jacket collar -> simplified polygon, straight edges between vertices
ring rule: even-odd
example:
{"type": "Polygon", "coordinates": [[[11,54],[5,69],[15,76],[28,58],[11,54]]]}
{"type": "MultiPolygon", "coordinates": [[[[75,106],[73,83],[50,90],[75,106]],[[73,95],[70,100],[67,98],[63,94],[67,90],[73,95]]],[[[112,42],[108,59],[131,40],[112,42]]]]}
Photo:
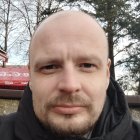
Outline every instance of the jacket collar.
{"type": "MultiPolygon", "coordinates": [[[[122,140],[125,135],[128,131],[131,125],[131,118],[129,112],[127,103],[126,103],[124,95],[118,84],[112,79],[111,80],[109,87],[107,91],[107,96],[105,104],[101,115],[91,135],[91,140],[111,140],[109,139],[118,140],[122,140]]],[[[32,100],[32,94],[30,89],[28,85],[26,88],[18,109],[17,118],[15,128],[15,132],[17,136],[20,140],[32,140],[30,139],[39,140],[52,140],[57,139],[57,140],[61,139],[68,140],[75,140],[73,139],[80,140],[85,140],[85,138],[83,138],[75,136],[63,138],[58,136],[56,136],[49,130],[44,129],[37,118],[36,117],[33,109],[32,100]]]]}

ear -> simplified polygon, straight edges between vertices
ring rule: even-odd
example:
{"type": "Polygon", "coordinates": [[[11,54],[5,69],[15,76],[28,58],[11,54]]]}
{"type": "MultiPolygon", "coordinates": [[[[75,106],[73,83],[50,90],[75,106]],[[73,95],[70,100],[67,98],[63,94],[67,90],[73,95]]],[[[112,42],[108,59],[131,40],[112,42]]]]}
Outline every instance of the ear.
{"type": "Polygon", "coordinates": [[[31,77],[30,70],[30,63],[28,63],[27,68],[28,66],[29,78],[29,86],[32,91],[32,84],[30,78],[31,80],[30,75],[31,77]]]}
{"type": "Polygon", "coordinates": [[[107,90],[110,80],[110,71],[111,61],[108,57],[107,64],[107,69],[106,73],[107,71],[106,75],[107,77],[106,88],[107,90]]]}
{"type": "Polygon", "coordinates": [[[29,71],[30,69],[30,63],[29,61],[27,65],[28,69],[29,71]]]}
{"type": "Polygon", "coordinates": [[[32,84],[30,80],[29,82],[29,86],[31,91],[32,91],[32,84]]]}

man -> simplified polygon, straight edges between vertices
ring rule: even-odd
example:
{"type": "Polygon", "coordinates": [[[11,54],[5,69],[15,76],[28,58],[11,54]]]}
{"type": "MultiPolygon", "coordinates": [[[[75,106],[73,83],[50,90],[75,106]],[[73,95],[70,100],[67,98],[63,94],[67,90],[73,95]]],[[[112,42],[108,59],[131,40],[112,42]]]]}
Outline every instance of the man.
{"type": "Polygon", "coordinates": [[[64,11],[52,15],[41,23],[35,32],[30,43],[29,56],[29,71],[30,77],[29,86],[25,89],[24,94],[17,112],[7,117],[1,118],[0,135],[1,140],[84,140],[88,139],[97,140],[136,140],[140,139],[140,127],[137,123],[132,121],[127,104],[122,91],[116,82],[112,80],[110,82],[110,74],[109,70],[111,61],[108,57],[108,45],[105,33],[96,20],[88,15],[81,12],[68,11],[64,11]]]}

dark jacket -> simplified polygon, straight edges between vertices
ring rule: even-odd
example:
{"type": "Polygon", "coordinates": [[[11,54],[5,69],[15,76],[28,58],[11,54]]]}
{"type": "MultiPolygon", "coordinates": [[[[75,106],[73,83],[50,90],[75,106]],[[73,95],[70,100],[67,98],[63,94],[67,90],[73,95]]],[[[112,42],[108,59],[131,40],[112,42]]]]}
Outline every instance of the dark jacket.
{"type": "MultiPolygon", "coordinates": [[[[140,140],[140,124],[132,120],[131,116],[129,112],[128,106],[126,102],[125,97],[122,91],[116,82],[112,80],[110,83],[107,93],[107,96],[105,104],[101,115],[99,119],[91,136],[91,140],[140,140]]],[[[36,117],[33,110],[32,101],[32,94],[28,86],[27,86],[24,92],[24,94],[19,106],[19,108],[17,112],[4,117],[0,117],[0,140],[84,140],[86,139],[78,136],[70,136],[64,137],[58,136],[54,134],[48,129],[44,129],[44,128],[36,117]]]]}

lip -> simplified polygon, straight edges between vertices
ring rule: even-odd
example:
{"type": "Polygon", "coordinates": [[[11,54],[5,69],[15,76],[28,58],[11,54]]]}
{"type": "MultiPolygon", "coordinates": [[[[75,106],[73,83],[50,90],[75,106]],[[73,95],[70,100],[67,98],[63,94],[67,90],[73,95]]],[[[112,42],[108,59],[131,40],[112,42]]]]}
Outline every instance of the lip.
{"type": "Polygon", "coordinates": [[[58,113],[56,114],[68,115],[72,115],[77,114],[83,111],[84,107],[83,106],[71,105],[57,105],[59,106],[55,106],[52,108],[53,112],[58,113]]]}

